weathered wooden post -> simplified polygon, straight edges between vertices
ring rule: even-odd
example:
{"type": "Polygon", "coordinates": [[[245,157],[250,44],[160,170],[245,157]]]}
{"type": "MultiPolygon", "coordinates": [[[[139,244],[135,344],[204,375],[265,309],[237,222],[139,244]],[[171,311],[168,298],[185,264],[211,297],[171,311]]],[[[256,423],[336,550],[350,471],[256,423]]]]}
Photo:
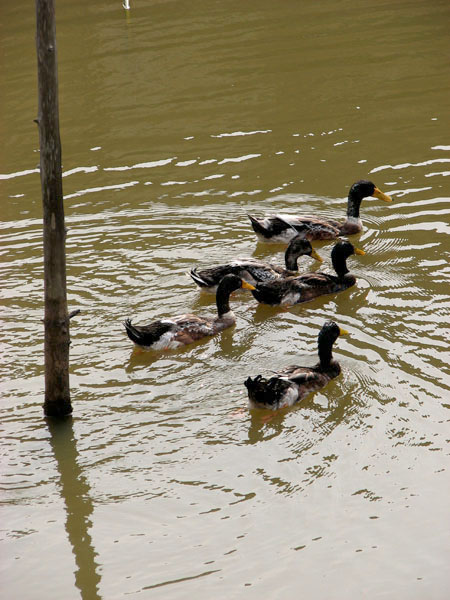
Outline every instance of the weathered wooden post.
{"type": "Polygon", "coordinates": [[[43,206],[44,268],[45,326],[45,392],[44,413],[48,416],[62,417],[71,413],[69,378],[69,347],[70,341],[66,289],[65,228],[62,184],[61,149],[59,126],[58,83],[54,0],[36,0],[37,31],[36,36],[38,71],[38,122],[40,146],[40,170],[43,206]]]}

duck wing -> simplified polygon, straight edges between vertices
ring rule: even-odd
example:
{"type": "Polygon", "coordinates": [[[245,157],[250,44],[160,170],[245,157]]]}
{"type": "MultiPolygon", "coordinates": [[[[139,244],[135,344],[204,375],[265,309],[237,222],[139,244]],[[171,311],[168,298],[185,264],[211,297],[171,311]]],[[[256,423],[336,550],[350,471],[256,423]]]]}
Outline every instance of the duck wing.
{"type": "Polygon", "coordinates": [[[287,278],[281,278],[262,283],[258,283],[255,290],[251,290],[253,295],[257,301],[263,303],[271,305],[285,305],[299,303],[304,285],[297,277],[289,277],[287,278]]]}
{"type": "Polygon", "coordinates": [[[195,268],[191,269],[190,276],[199,287],[211,289],[219,284],[220,280],[226,275],[231,273],[243,279],[254,286],[257,283],[271,280],[283,276],[294,274],[281,267],[252,258],[236,258],[229,263],[199,270],[195,268]]]}
{"type": "Polygon", "coordinates": [[[256,289],[252,291],[253,297],[259,302],[271,305],[292,305],[304,302],[309,301],[319,296],[344,290],[354,283],[354,277],[350,280],[348,276],[340,279],[333,275],[319,272],[317,273],[308,273],[293,277],[281,278],[275,280],[257,284],[256,289]]]}
{"type": "Polygon", "coordinates": [[[260,282],[270,281],[280,277],[285,277],[291,274],[294,274],[280,266],[254,259],[239,259],[239,258],[234,261],[233,265],[235,265],[241,269],[240,274],[241,277],[253,285],[255,285],[260,282]]]}
{"type": "Polygon", "coordinates": [[[348,273],[341,277],[325,273],[307,273],[296,277],[303,285],[302,301],[307,301],[319,296],[343,291],[354,285],[357,282],[355,276],[350,273],[348,273]]]}
{"type": "Polygon", "coordinates": [[[341,291],[348,288],[352,283],[349,278],[345,277],[340,279],[333,275],[319,272],[317,273],[307,273],[296,277],[302,287],[301,302],[306,302],[320,296],[341,291]]]}
{"type": "Polygon", "coordinates": [[[320,383],[323,375],[314,371],[310,369],[305,369],[305,371],[298,370],[289,376],[289,380],[299,385],[312,384],[320,383]]]}
{"type": "Polygon", "coordinates": [[[278,373],[282,375],[298,387],[298,395],[301,399],[309,393],[317,390],[326,385],[329,381],[340,373],[340,366],[335,362],[329,369],[325,370],[321,369],[318,365],[311,367],[303,367],[295,366],[287,367],[278,373]]]}
{"type": "Polygon", "coordinates": [[[196,268],[191,269],[190,273],[189,273],[194,282],[201,288],[212,288],[216,287],[225,275],[235,272],[231,264],[224,264],[199,270],[196,268]]]}
{"type": "Polygon", "coordinates": [[[207,317],[201,317],[191,314],[186,314],[172,318],[175,324],[174,335],[174,339],[181,344],[188,344],[208,336],[213,335],[221,330],[219,318],[207,317]]]}
{"type": "Polygon", "coordinates": [[[315,273],[305,273],[300,275],[295,278],[305,286],[309,287],[313,287],[322,289],[329,286],[337,281],[337,277],[326,273],[319,272],[315,273]]]}
{"type": "Polygon", "coordinates": [[[275,373],[276,376],[285,377],[292,379],[297,376],[301,377],[302,376],[309,376],[316,372],[314,367],[305,367],[297,365],[292,365],[284,367],[275,373]]]}
{"type": "Polygon", "coordinates": [[[310,240],[319,239],[334,239],[340,235],[340,229],[341,225],[337,221],[333,220],[323,219],[312,216],[292,215],[284,215],[278,214],[271,217],[279,224],[278,227],[281,227],[281,223],[284,223],[284,228],[290,227],[295,229],[300,232],[304,232],[304,227],[307,226],[309,231],[306,235],[310,240]]]}
{"type": "Polygon", "coordinates": [[[228,313],[225,318],[201,317],[191,314],[183,314],[170,319],[162,319],[151,323],[147,325],[133,325],[128,318],[124,323],[127,335],[137,345],[145,348],[162,349],[175,348],[182,345],[186,345],[208,336],[211,336],[234,323],[235,319],[233,314],[228,313]]]}

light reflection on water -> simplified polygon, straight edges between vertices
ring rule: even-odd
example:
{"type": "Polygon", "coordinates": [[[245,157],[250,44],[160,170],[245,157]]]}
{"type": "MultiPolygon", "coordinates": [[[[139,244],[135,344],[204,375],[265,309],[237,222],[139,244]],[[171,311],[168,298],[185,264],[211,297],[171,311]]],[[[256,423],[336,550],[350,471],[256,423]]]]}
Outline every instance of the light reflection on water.
{"type": "MultiPolygon", "coordinates": [[[[448,556],[442,523],[448,520],[445,456],[450,388],[448,362],[448,189],[445,178],[449,147],[442,133],[449,116],[419,94],[425,80],[417,73],[406,94],[395,100],[394,81],[367,64],[374,85],[348,100],[347,87],[334,78],[329,48],[316,47],[316,63],[294,63],[306,48],[286,20],[291,11],[315,25],[308,10],[287,8],[278,51],[287,58],[282,74],[263,50],[261,29],[252,36],[246,64],[224,64],[207,51],[213,35],[198,22],[195,29],[209,35],[191,40],[198,57],[186,66],[191,75],[172,82],[171,90],[142,81],[146,38],[157,50],[166,44],[168,70],[178,74],[181,57],[170,35],[169,19],[159,31],[134,12],[136,40],[121,38],[123,23],[104,5],[110,30],[92,15],[106,46],[96,45],[89,68],[106,84],[78,108],[69,97],[80,64],[61,63],[64,159],[69,307],[82,309],[72,323],[71,380],[74,417],[64,446],[64,430],[44,425],[41,406],[43,366],[41,220],[35,148],[21,124],[0,178],[7,200],[1,229],[3,342],[2,376],[3,490],[6,584],[11,596],[30,597],[38,579],[48,581],[40,591],[62,597],[119,597],[151,590],[180,599],[193,589],[198,597],[289,596],[300,579],[309,596],[321,599],[337,586],[360,596],[363,572],[368,598],[377,598],[388,589],[402,595],[405,578],[391,567],[402,559],[410,597],[440,597],[448,556]],[[141,322],[186,311],[214,314],[214,298],[197,290],[186,275],[191,267],[223,263],[229,256],[253,256],[282,263],[284,247],[256,243],[245,213],[296,212],[343,217],[349,184],[366,176],[394,198],[391,205],[365,198],[360,212],[366,229],[352,240],[367,253],[348,262],[359,281],[353,289],[286,310],[256,304],[247,293],[231,297],[237,326],[212,339],[166,354],[134,352],[121,324],[128,315],[141,322]],[[342,375],[297,408],[274,414],[247,410],[244,378],[292,364],[315,363],[317,331],[327,318],[334,318],[351,333],[336,343],[335,352],[343,367],[342,375]],[[59,559],[61,580],[55,583],[47,566],[59,559]],[[208,94],[195,71],[204,68],[209,78],[208,94]],[[300,65],[304,76],[299,88],[292,77],[300,65]],[[324,102],[334,88],[333,107],[324,102]],[[296,52],[286,54],[285,38],[296,52]],[[38,559],[45,544],[46,565],[38,559]],[[409,541],[420,539],[420,553],[409,541]],[[121,67],[111,70],[110,57],[121,67]],[[31,576],[23,580],[24,564],[31,576]]],[[[302,258],[301,269],[330,269],[330,243],[318,243],[323,265],[302,258]]],[[[404,49],[396,35],[408,25],[391,24],[390,45],[397,45],[397,69],[404,68],[404,49]]],[[[235,10],[228,34],[244,44],[249,32],[235,10]]],[[[71,26],[61,25],[67,36],[81,24],[72,7],[60,7],[71,26]]],[[[152,6],[152,17],[166,15],[163,4],[152,6]]],[[[268,17],[257,11],[253,24],[264,25],[268,17]]],[[[348,82],[347,67],[339,62],[340,75],[348,82]]],[[[346,57],[353,56],[350,31],[346,57]]],[[[419,29],[424,8],[416,7],[419,29]]],[[[26,111],[27,95],[16,114],[26,111]]]]}

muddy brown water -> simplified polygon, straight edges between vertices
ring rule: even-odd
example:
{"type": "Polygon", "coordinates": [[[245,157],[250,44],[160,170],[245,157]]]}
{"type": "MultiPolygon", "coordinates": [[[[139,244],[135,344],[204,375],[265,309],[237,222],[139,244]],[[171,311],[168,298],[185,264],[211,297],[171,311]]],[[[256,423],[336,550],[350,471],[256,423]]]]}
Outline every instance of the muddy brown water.
{"type": "MultiPolygon", "coordinates": [[[[57,2],[57,26],[66,219],[69,308],[82,310],[72,323],[71,372],[73,419],[59,427],[43,420],[42,237],[36,110],[37,99],[33,7],[24,2],[3,3],[0,29],[2,117],[1,186],[2,322],[1,400],[2,454],[2,586],[4,598],[268,598],[348,598],[445,599],[449,582],[448,425],[450,403],[449,352],[449,130],[448,27],[450,8],[447,2],[232,2],[131,1],[131,12],[124,11],[120,2],[57,2]],[[189,269],[247,255],[282,262],[284,247],[257,243],[245,215],[298,211],[333,217],[344,216],[349,185],[358,178],[371,179],[394,200],[390,205],[369,197],[362,204],[363,232],[351,239],[367,252],[348,261],[359,282],[350,290],[286,310],[257,305],[247,292],[231,298],[238,324],[214,339],[168,354],[135,353],[121,326],[126,316],[142,322],[183,312],[214,313],[214,299],[198,291],[185,274],[189,269]],[[318,329],[330,317],[351,333],[334,345],[343,374],[295,409],[272,415],[247,409],[244,379],[294,363],[314,363],[318,329]]],[[[325,270],[330,269],[330,243],[318,243],[325,270]]],[[[300,267],[315,270],[319,266],[306,257],[300,267]]]]}

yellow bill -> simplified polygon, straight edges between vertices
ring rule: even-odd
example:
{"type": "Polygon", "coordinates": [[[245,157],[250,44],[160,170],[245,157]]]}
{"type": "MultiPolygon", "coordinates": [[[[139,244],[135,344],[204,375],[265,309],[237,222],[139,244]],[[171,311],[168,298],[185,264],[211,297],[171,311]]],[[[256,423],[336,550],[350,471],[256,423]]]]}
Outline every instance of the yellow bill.
{"type": "Polygon", "coordinates": [[[388,195],[381,192],[376,186],[375,189],[372,195],[373,196],[377,198],[386,202],[392,202],[392,198],[388,195]]]}
{"type": "Polygon", "coordinates": [[[311,253],[311,257],[318,261],[319,262],[323,262],[323,260],[321,256],[313,249],[312,249],[311,253]]]}
{"type": "Polygon", "coordinates": [[[339,326],[339,331],[340,335],[349,335],[349,332],[347,330],[343,329],[340,327],[339,326]]]}
{"type": "Polygon", "coordinates": [[[244,280],[242,280],[242,288],[250,290],[254,290],[257,288],[251,284],[244,280]]]}
{"type": "Polygon", "coordinates": [[[355,247],[354,249],[355,253],[356,254],[360,255],[364,255],[367,253],[361,249],[355,247]]]}

